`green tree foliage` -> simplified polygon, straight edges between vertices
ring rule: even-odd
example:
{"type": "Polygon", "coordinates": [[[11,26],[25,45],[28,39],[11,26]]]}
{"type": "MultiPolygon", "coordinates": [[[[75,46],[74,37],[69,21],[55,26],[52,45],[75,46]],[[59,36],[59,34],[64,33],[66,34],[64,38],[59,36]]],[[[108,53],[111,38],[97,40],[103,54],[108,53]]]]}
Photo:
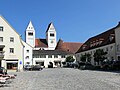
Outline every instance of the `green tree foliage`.
{"type": "Polygon", "coordinates": [[[105,55],[108,53],[103,51],[105,50],[101,49],[97,49],[95,53],[94,54],[94,61],[98,63],[99,66],[100,62],[102,63],[104,59],[105,60],[106,59],[105,55]]]}
{"type": "Polygon", "coordinates": [[[87,53],[84,54],[86,55],[81,55],[80,60],[83,62],[89,62],[90,64],[91,58],[91,54],[87,53]]]}
{"type": "Polygon", "coordinates": [[[66,62],[74,62],[75,60],[72,56],[68,56],[66,59],[66,62]]]}
{"type": "Polygon", "coordinates": [[[81,55],[80,59],[82,62],[86,62],[86,55],[81,55]]]}

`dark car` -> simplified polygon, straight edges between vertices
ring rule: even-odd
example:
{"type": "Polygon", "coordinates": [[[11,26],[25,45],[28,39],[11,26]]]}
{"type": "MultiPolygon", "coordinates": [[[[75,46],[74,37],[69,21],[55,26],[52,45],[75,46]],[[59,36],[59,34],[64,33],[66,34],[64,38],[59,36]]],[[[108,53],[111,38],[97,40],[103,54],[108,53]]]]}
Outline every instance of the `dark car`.
{"type": "Polygon", "coordinates": [[[119,61],[114,61],[112,65],[112,69],[115,70],[120,70],[120,61],[118,60],[119,61]]]}
{"type": "Polygon", "coordinates": [[[43,69],[41,66],[42,65],[36,65],[32,66],[31,70],[35,70],[39,71],[43,69]]]}
{"type": "Polygon", "coordinates": [[[106,70],[111,70],[113,68],[112,64],[113,66],[113,61],[112,61],[106,60],[108,61],[103,61],[102,66],[101,64],[101,69],[106,70]]]}
{"type": "Polygon", "coordinates": [[[30,65],[25,65],[24,68],[24,70],[31,71],[32,70],[32,66],[30,65]]]}
{"type": "Polygon", "coordinates": [[[93,70],[95,68],[92,64],[88,63],[80,63],[80,66],[79,66],[81,70],[93,70]]]}
{"type": "Polygon", "coordinates": [[[104,70],[120,70],[120,61],[119,60],[116,60],[112,61],[107,61],[102,63],[101,68],[104,70]]]}
{"type": "Polygon", "coordinates": [[[0,74],[5,74],[6,76],[7,72],[7,69],[3,68],[5,67],[0,67],[0,74]]]}

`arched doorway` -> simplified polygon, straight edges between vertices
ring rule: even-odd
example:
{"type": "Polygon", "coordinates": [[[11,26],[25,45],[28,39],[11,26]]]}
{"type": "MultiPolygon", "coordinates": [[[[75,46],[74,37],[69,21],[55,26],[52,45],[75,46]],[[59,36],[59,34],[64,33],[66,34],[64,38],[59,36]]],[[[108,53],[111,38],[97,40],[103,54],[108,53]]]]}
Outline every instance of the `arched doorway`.
{"type": "Polygon", "coordinates": [[[53,63],[51,62],[49,62],[48,68],[53,68],[53,63]]]}

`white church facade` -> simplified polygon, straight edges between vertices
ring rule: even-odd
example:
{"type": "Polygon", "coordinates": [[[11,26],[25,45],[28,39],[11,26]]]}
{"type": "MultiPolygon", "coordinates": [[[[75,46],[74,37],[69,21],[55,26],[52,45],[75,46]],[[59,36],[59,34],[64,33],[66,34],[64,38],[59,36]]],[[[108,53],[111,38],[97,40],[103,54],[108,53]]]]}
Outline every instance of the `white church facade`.
{"type": "Polygon", "coordinates": [[[32,62],[33,62],[32,64],[34,65],[39,64],[44,67],[47,68],[51,62],[53,65],[53,67],[60,67],[62,66],[62,62],[64,62],[67,56],[72,55],[75,59],[75,53],[81,45],[81,43],[69,43],[61,42],[62,44],[60,45],[60,41],[59,43],[60,39],[57,43],[57,36],[55,28],[53,24],[54,23],[51,23],[49,24],[47,29],[46,32],[46,38],[44,39],[39,38],[35,38],[35,31],[34,26],[33,26],[31,21],[30,21],[27,27],[26,32],[26,43],[27,43],[33,47],[33,58],[32,62]],[[71,47],[70,44],[73,44],[78,46],[74,47],[76,49],[72,51],[68,51],[69,49],[73,49],[72,45],[71,47]],[[64,43],[66,46],[67,47],[62,49],[58,48],[61,47],[59,46],[64,47],[64,43]],[[72,52],[74,51],[74,53],[72,52]]]}

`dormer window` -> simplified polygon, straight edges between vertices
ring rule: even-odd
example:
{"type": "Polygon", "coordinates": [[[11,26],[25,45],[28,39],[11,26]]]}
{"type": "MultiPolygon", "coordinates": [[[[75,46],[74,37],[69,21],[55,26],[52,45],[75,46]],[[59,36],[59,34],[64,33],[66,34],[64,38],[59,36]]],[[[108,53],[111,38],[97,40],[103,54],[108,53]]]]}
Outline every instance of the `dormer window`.
{"type": "Polygon", "coordinates": [[[93,45],[91,41],[90,43],[90,47],[94,46],[93,45]]]}
{"type": "Polygon", "coordinates": [[[102,43],[104,39],[102,38],[99,39],[99,44],[101,44],[102,43]]]}
{"type": "Polygon", "coordinates": [[[99,45],[100,44],[104,41],[99,41],[99,45]]]}
{"type": "Polygon", "coordinates": [[[114,34],[110,34],[109,39],[111,42],[114,38],[114,34]]]}
{"type": "Polygon", "coordinates": [[[96,45],[100,44],[99,43],[97,39],[96,41],[96,45]]]}
{"type": "Polygon", "coordinates": [[[94,40],[93,42],[93,46],[97,45],[96,44],[94,40]]]}
{"type": "Polygon", "coordinates": [[[87,45],[83,45],[82,49],[84,50],[85,49],[87,45]]]}

